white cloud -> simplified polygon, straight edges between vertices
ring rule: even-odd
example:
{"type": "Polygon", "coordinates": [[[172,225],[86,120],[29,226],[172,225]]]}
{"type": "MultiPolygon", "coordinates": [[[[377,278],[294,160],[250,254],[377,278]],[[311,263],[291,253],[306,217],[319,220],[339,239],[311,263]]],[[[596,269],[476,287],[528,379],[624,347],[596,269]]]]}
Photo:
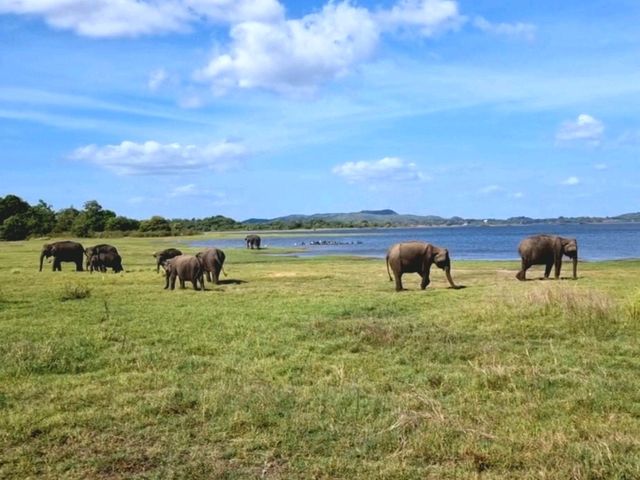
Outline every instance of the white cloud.
{"type": "Polygon", "coordinates": [[[166,0],[162,1],[142,0],[6,0],[0,2],[0,14],[41,15],[49,26],[57,29],[74,31],[78,35],[90,37],[131,37],[171,32],[181,32],[188,31],[191,24],[203,20],[218,23],[233,23],[243,21],[273,21],[283,17],[284,9],[277,0],[166,0]]]}
{"type": "Polygon", "coordinates": [[[56,29],[71,30],[80,35],[90,37],[104,37],[135,36],[176,31],[185,31],[193,17],[192,13],[178,1],[154,2],[131,0],[10,0],[0,2],[0,14],[6,13],[43,16],[48,25],[56,29]]]}
{"type": "Polygon", "coordinates": [[[202,147],[191,145],[181,145],[177,143],[163,144],[153,141],[142,143],[124,141],[120,144],[103,146],[89,145],[76,149],[70,157],[75,160],[84,161],[103,167],[119,175],[144,175],[153,174],[157,175],[190,172],[209,169],[222,171],[235,167],[246,154],[246,149],[242,144],[227,142],[223,142],[202,147]]]}
{"type": "Polygon", "coordinates": [[[244,22],[234,25],[230,32],[231,41],[226,53],[217,52],[208,64],[196,73],[197,79],[210,82],[215,92],[222,93],[234,88],[263,88],[280,92],[308,92],[325,82],[344,76],[360,64],[373,56],[384,32],[397,30],[417,29],[423,36],[431,36],[441,31],[456,28],[463,23],[463,17],[459,16],[457,2],[450,0],[401,0],[390,9],[373,12],[365,8],[356,6],[348,1],[327,3],[320,11],[300,18],[273,22],[244,22]]]}
{"type": "Polygon", "coordinates": [[[419,171],[415,163],[406,162],[401,159],[394,157],[386,157],[377,161],[369,161],[347,162],[332,169],[333,173],[344,178],[350,183],[385,181],[398,182],[416,182],[428,180],[428,177],[419,171]]]}
{"type": "Polygon", "coordinates": [[[423,36],[432,36],[440,32],[450,29],[457,29],[466,19],[460,15],[457,2],[452,0],[401,0],[389,10],[383,10],[377,13],[377,18],[382,28],[391,30],[398,29],[417,28],[423,36]]]}
{"type": "Polygon", "coordinates": [[[604,163],[599,163],[594,165],[594,169],[602,171],[608,169],[608,165],[604,163]]]}
{"type": "Polygon", "coordinates": [[[593,145],[599,145],[605,128],[603,123],[590,115],[586,114],[580,114],[575,121],[568,121],[562,124],[556,134],[556,140],[559,142],[568,142],[583,141],[593,145]]]}
{"type": "Polygon", "coordinates": [[[562,182],[563,185],[572,186],[574,186],[580,184],[580,181],[578,177],[574,176],[570,176],[562,182]]]}
{"type": "Polygon", "coordinates": [[[511,196],[516,199],[519,199],[524,198],[524,193],[522,192],[516,192],[511,195],[511,196]]]}
{"type": "Polygon", "coordinates": [[[228,53],[215,56],[206,67],[197,73],[198,79],[210,81],[216,91],[223,92],[232,88],[265,88],[278,91],[290,91],[309,90],[322,83],[348,73],[353,66],[372,56],[378,43],[379,31],[368,10],[345,3],[329,3],[318,13],[308,15],[298,20],[290,20],[274,23],[245,22],[235,25],[231,31],[232,42],[228,53]]]}
{"type": "Polygon", "coordinates": [[[511,23],[493,23],[481,16],[474,18],[473,25],[480,30],[486,33],[500,36],[504,36],[516,38],[521,38],[528,41],[534,41],[537,29],[535,25],[521,22],[511,23]]]}

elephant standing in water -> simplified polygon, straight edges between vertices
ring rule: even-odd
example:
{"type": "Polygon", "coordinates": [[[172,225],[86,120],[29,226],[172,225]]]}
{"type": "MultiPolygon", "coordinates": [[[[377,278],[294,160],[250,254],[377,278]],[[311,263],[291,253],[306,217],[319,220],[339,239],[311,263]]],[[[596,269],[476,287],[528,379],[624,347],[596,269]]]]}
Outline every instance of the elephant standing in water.
{"type": "Polygon", "coordinates": [[[116,247],[106,244],[99,244],[85,249],[86,261],[86,268],[91,272],[95,269],[105,272],[107,267],[112,268],[115,273],[119,272],[123,270],[120,256],[116,247]]]}
{"type": "Polygon", "coordinates": [[[252,249],[256,248],[260,250],[261,242],[261,237],[255,234],[250,234],[245,237],[246,247],[252,249]]]}
{"type": "Polygon", "coordinates": [[[415,242],[398,243],[389,248],[386,257],[386,263],[390,281],[393,280],[389,271],[390,266],[395,278],[395,283],[396,291],[403,290],[402,282],[401,280],[403,273],[417,273],[422,277],[421,286],[423,290],[429,285],[430,281],[429,277],[431,265],[435,263],[437,267],[443,269],[449,283],[452,288],[459,288],[453,282],[450,271],[451,267],[449,254],[447,249],[438,247],[424,242],[413,241],[415,242]]]}
{"type": "Polygon", "coordinates": [[[44,258],[48,258],[53,256],[53,271],[61,271],[61,262],[72,262],[76,264],[76,271],[83,271],[84,248],[80,243],[72,241],[60,241],[49,244],[45,244],[42,249],[40,257],[40,262],[39,271],[42,271],[43,263],[44,258]]]}
{"type": "Polygon", "coordinates": [[[164,261],[165,276],[166,280],[164,289],[175,289],[176,278],[179,278],[180,284],[180,288],[185,289],[185,281],[192,282],[194,290],[199,290],[199,284],[204,292],[205,288],[204,281],[204,269],[202,264],[197,257],[190,255],[180,255],[164,261]]]}
{"type": "Polygon", "coordinates": [[[202,264],[203,267],[206,274],[207,281],[217,284],[219,283],[219,278],[220,272],[224,272],[223,265],[226,257],[222,250],[215,248],[210,248],[196,254],[196,256],[202,264]]]}
{"type": "Polygon", "coordinates": [[[158,252],[154,252],[152,256],[156,258],[156,272],[159,272],[160,265],[164,266],[165,261],[180,255],[183,255],[181,251],[175,248],[169,248],[158,252]]]}
{"type": "Polygon", "coordinates": [[[539,235],[526,238],[520,242],[518,249],[521,259],[521,270],[517,273],[516,278],[522,281],[526,280],[526,270],[533,265],[545,265],[544,279],[549,277],[552,268],[555,264],[555,279],[559,279],[562,265],[562,257],[565,255],[573,260],[573,279],[577,279],[578,247],[576,239],[549,235],[539,235]]]}

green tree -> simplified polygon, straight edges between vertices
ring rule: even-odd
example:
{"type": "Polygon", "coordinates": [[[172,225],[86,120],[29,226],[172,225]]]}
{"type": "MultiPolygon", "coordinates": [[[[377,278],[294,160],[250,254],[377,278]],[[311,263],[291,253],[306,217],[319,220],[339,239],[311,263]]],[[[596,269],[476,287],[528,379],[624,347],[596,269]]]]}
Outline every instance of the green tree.
{"type": "Polygon", "coordinates": [[[131,231],[138,230],[140,226],[140,221],[122,216],[117,216],[107,219],[105,226],[105,230],[110,231],[131,231]]]}
{"type": "Polygon", "coordinates": [[[89,231],[97,232],[101,232],[105,230],[107,219],[116,217],[115,212],[108,210],[104,210],[102,206],[95,200],[91,200],[86,202],[85,201],[83,213],[87,216],[85,221],[88,227],[89,231]]]}
{"type": "Polygon", "coordinates": [[[28,236],[29,232],[26,218],[24,214],[16,214],[18,215],[13,215],[4,220],[0,229],[0,238],[11,241],[14,240],[23,240],[28,236]]]}
{"type": "Polygon", "coordinates": [[[39,200],[38,204],[30,208],[26,215],[27,219],[27,224],[30,234],[44,235],[49,233],[54,229],[56,222],[56,216],[51,205],[49,205],[42,200],[39,200]]]}
{"type": "Polygon", "coordinates": [[[74,219],[70,230],[73,235],[80,237],[89,237],[91,229],[88,220],[88,216],[86,212],[80,212],[74,219]]]}
{"type": "Polygon", "coordinates": [[[56,214],[55,221],[55,225],[53,231],[57,233],[70,232],[73,224],[76,218],[80,213],[78,210],[73,207],[70,207],[65,209],[59,210],[56,214]]]}
{"type": "Polygon", "coordinates": [[[9,194],[4,197],[0,197],[0,223],[2,223],[8,218],[13,216],[27,213],[31,207],[28,203],[19,197],[13,194],[9,194]]]}
{"type": "Polygon", "coordinates": [[[168,220],[161,216],[152,216],[149,220],[141,221],[139,230],[143,232],[171,232],[171,226],[168,220]]]}

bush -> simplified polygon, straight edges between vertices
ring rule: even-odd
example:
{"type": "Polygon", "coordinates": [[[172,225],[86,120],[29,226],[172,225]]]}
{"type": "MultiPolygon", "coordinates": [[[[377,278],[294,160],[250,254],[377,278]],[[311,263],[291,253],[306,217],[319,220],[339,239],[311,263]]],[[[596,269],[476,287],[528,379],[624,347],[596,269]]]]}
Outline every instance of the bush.
{"type": "Polygon", "coordinates": [[[60,301],[77,300],[87,298],[91,295],[91,290],[87,285],[73,284],[66,284],[60,296],[60,301]]]}

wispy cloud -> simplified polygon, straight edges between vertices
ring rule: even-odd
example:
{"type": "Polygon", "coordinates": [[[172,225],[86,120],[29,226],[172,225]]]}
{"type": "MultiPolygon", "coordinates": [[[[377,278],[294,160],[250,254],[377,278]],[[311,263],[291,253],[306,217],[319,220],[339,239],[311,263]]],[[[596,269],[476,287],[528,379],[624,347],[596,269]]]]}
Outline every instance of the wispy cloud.
{"type": "Polygon", "coordinates": [[[489,185],[484,187],[479,190],[479,193],[487,195],[487,194],[491,194],[496,193],[503,191],[503,188],[497,185],[489,185]]]}
{"type": "Polygon", "coordinates": [[[534,24],[520,22],[512,23],[494,23],[489,21],[483,17],[479,16],[474,18],[473,25],[481,31],[494,35],[516,38],[520,38],[529,41],[534,41],[536,34],[537,28],[534,24]]]}
{"type": "Polygon", "coordinates": [[[344,178],[351,183],[363,183],[380,181],[401,182],[418,182],[428,180],[428,177],[420,171],[415,163],[405,161],[396,157],[386,157],[376,161],[367,161],[347,162],[341,165],[336,166],[331,170],[334,174],[344,178]]]}
{"type": "Polygon", "coordinates": [[[142,143],[124,141],[120,144],[103,146],[89,145],[77,149],[71,154],[70,159],[88,162],[110,170],[119,175],[157,175],[178,173],[178,174],[210,169],[224,171],[237,166],[242,158],[246,157],[247,151],[242,144],[227,142],[222,142],[201,147],[193,145],[182,145],[177,143],[163,144],[153,141],[142,143]]]}
{"type": "Polygon", "coordinates": [[[599,120],[588,114],[580,114],[575,121],[568,121],[563,123],[558,130],[556,134],[556,139],[558,143],[575,142],[585,142],[591,145],[598,145],[602,138],[605,128],[603,123],[599,120]]]}
{"type": "Polygon", "coordinates": [[[570,176],[562,182],[563,185],[570,186],[574,186],[580,184],[580,180],[578,177],[574,176],[570,176]]]}

